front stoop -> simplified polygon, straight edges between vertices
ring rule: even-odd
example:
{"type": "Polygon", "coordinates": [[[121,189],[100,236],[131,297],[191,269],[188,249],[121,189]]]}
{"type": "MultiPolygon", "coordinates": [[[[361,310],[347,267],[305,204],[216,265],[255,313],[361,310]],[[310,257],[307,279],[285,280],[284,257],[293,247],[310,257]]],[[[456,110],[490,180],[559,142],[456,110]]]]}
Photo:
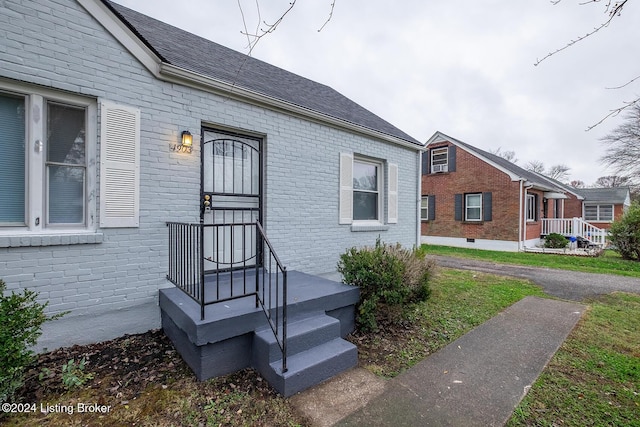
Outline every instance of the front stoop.
{"type": "Polygon", "coordinates": [[[287,397],[324,381],[357,365],[357,350],[356,346],[341,338],[340,321],[323,313],[311,315],[290,320],[288,324],[287,372],[282,373],[282,354],[271,329],[267,327],[256,331],[253,343],[253,357],[252,364],[260,373],[280,394],[287,397]]]}
{"type": "Polygon", "coordinates": [[[355,306],[359,300],[358,288],[323,278],[295,271],[289,271],[287,350],[288,371],[282,375],[282,356],[262,309],[255,307],[255,299],[251,297],[206,306],[204,320],[200,320],[200,306],[178,288],[160,289],[159,302],[163,329],[185,361],[200,381],[232,373],[253,366],[281,395],[288,396],[317,384],[357,364],[357,347],[342,339],[355,329],[355,306]]]}

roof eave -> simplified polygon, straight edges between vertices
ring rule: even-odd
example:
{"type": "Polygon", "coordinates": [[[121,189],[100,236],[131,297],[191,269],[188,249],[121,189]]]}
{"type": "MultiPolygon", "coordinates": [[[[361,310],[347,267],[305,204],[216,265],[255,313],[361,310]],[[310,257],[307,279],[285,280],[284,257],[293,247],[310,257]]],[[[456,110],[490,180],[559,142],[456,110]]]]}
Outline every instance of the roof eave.
{"type": "Polygon", "coordinates": [[[422,150],[425,145],[410,141],[381,132],[313,110],[276,98],[254,91],[217,79],[187,69],[163,62],[159,66],[159,73],[158,78],[170,82],[189,86],[227,97],[285,112],[294,114],[301,117],[371,137],[383,140],[387,142],[416,150],[422,150]]]}
{"type": "Polygon", "coordinates": [[[155,76],[158,77],[159,73],[159,67],[162,62],[161,57],[133,32],[126,23],[118,17],[112,8],[100,0],[75,0],[92,16],[114,37],[155,76]]]}
{"type": "Polygon", "coordinates": [[[558,189],[554,187],[548,186],[538,183],[530,181],[525,181],[524,184],[525,186],[533,189],[542,191],[547,192],[557,192],[558,189]]]}
{"type": "Polygon", "coordinates": [[[363,135],[376,138],[397,145],[417,150],[424,150],[424,145],[417,141],[411,141],[382,132],[284,101],[219,80],[167,63],[120,18],[112,8],[100,0],[75,0],[90,14],[158,79],[197,88],[221,95],[270,108],[295,114],[301,117],[333,126],[363,135]]]}

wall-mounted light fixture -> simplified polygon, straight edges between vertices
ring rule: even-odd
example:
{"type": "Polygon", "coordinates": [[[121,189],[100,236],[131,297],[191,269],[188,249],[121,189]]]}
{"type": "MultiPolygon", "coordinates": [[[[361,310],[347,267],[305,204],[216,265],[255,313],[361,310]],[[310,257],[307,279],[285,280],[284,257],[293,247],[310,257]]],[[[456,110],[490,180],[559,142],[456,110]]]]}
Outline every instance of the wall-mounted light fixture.
{"type": "Polygon", "coordinates": [[[193,138],[191,132],[184,130],[181,135],[181,140],[180,144],[173,145],[173,151],[177,151],[182,152],[191,153],[192,151],[193,138]]]}

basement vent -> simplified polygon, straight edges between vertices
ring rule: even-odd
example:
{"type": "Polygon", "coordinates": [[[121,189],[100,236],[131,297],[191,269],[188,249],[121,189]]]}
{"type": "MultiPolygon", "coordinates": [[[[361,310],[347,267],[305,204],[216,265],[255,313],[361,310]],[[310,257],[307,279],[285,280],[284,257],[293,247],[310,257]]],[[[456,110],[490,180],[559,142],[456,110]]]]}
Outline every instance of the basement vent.
{"type": "Polygon", "coordinates": [[[473,238],[468,238],[465,240],[469,243],[475,243],[475,239],[473,238]]]}

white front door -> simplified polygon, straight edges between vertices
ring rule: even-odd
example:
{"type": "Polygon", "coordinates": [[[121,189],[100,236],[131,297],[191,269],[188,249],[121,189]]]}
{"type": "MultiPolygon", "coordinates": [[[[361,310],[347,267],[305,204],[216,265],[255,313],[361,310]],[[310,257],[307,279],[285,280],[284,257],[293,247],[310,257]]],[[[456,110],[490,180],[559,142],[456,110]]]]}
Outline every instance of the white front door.
{"type": "Polygon", "coordinates": [[[261,139],[229,134],[204,129],[202,145],[202,219],[205,226],[204,243],[205,271],[227,270],[255,265],[256,253],[256,229],[255,222],[261,220],[261,192],[262,180],[261,139]]]}

